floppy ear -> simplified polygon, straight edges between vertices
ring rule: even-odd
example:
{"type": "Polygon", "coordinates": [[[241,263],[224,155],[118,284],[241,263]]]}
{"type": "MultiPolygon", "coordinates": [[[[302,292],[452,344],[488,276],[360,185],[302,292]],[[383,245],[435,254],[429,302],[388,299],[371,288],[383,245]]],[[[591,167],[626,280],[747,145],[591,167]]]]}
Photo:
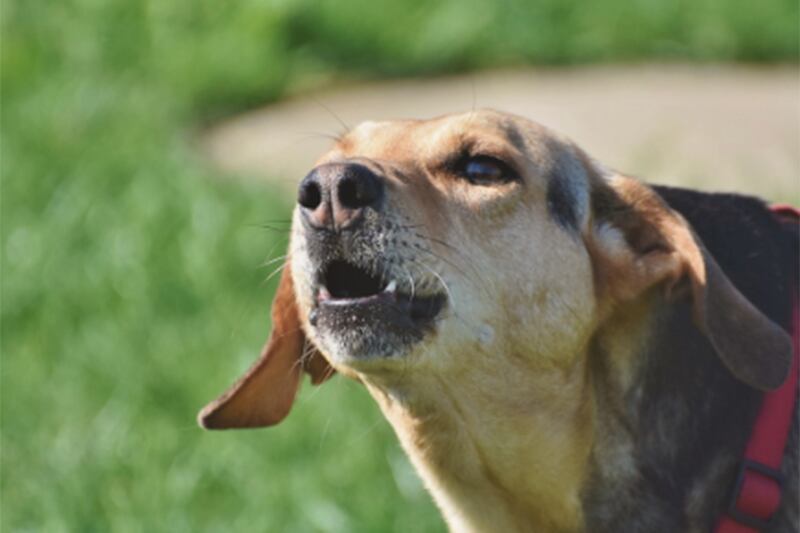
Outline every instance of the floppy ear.
{"type": "Polygon", "coordinates": [[[300,324],[291,274],[287,265],[283,270],[272,308],[272,331],[258,361],[225,393],[205,407],[198,415],[198,424],[207,429],[252,428],[278,424],[289,413],[298,388],[303,369],[310,374],[312,382],[317,385],[333,375],[333,369],[316,349],[307,343],[300,324]]]}
{"type": "Polygon", "coordinates": [[[757,309],[737,290],[681,215],[669,208],[655,192],[644,184],[630,178],[616,176],[605,182],[594,184],[592,234],[586,241],[595,266],[595,275],[601,300],[613,305],[632,300],[656,285],[662,285],[668,296],[676,297],[687,280],[692,298],[694,322],[709,340],[726,367],[740,380],[758,389],[769,390],[779,387],[788,374],[791,365],[792,347],[790,336],[757,309]]]}

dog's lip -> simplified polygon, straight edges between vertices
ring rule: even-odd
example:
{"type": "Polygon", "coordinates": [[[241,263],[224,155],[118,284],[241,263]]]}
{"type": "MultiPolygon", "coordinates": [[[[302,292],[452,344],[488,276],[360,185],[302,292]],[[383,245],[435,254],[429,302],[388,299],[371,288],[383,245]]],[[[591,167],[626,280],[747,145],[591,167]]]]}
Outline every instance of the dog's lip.
{"type": "Polygon", "coordinates": [[[335,259],[322,266],[317,272],[314,290],[315,308],[312,313],[311,325],[316,326],[318,311],[330,317],[337,316],[360,317],[376,324],[380,322],[400,328],[423,329],[429,326],[445,306],[447,299],[444,293],[422,293],[416,290],[413,280],[410,287],[403,286],[390,272],[380,275],[374,273],[383,270],[379,264],[377,268],[368,268],[347,260],[335,259]]]}
{"type": "Polygon", "coordinates": [[[398,283],[391,284],[391,280],[386,276],[376,274],[376,268],[370,268],[352,261],[341,259],[336,259],[328,262],[319,269],[317,273],[318,282],[321,289],[318,295],[320,299],[325,300],[329,299],[356,300],[378,295],[384,292],[392,293],[396,288],[398,283]]]}
{"type": "Polygon", "coordinates": [[[446,303],[446,296],[442,293],[427,294],[423,295],[417,294],[408,294],[398,291],[396,281],[392,280],[381,293],[358,297],[350,297],[334,298],[324,286],[319,288],[317,295],[317,304],[332,310],[338,309],[345,310],[362,310],[367,311],[378,306],[390,306],[406,315],[413,321],[426,321],[431,320],[437,316],[446,303]]]}
{"type": "Polygon", "coordinates": [[[329,305],[357,305],[383,299],[389,301],[395,301],[397,298],[397,280],[391,280],[382,291],[364,296],[354,297],[333,297],[328,289],[324,285],[320,286],[317,295],[317,302],[329,305]]]}

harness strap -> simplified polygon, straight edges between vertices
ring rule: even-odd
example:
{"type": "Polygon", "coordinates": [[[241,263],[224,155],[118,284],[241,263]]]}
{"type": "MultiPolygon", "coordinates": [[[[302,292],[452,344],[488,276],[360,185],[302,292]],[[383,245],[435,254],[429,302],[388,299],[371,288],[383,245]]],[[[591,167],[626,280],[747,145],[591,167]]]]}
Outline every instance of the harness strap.
{"type": "MultiPolygon", "coordinates": [[[[791,371],[785,382],[777,389],[765,394],[740,466],[727,513],[720,518],[715,529],[715,533],[758,533],[767,528],[780,505],[783,479],[780,470],[793,418],[794,405],[797,393],[800,352],[800,298],[796,285],[792,288],[793,306],[791,332],[794,350],[791,371]]],[[[800,222],[800,211],[788,206],[773,206],[772,211],[782,219],[796,223],[800,222]]]]}

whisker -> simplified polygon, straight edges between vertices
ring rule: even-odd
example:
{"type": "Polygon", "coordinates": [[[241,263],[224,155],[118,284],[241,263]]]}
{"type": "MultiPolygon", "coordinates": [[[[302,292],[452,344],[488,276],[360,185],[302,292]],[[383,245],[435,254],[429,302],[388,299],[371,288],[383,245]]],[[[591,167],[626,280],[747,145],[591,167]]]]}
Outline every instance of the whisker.
{"type": "Polygon", "coordinates": [[[251,228],[264,229],[272,231],[279,233],[286,233],[290,231],[292,227],[288,226],[283,228],[268,224],[247,224],[246,227],[251,228]]]}
{"type": "Polygon", "coordinates": [[[404,267],[406,266],[402,266],[403,270],[405,271],[410,282],[411,288],[411,298],[413,301],[415,294],[415,284],[414,279],[409,270],[404,267]]]}
{"type": "Polygon", "coordinates": [[[301,141],[316,137],[328,139],[337,142],[341,139],[341,136],[324,132],[314,131],[298,131],[296,132],[298,135],[302,135],[305,137],[300,139],[301,141]]]}
{"type": "Polygon", "coordinates": [[[453,263],[448,259],[435,252],[431,249],[424,247],[418,247],[417,249],[430,255],[435,258],[444,262],[458,271],[458,273],[465,277],[465,278],[470,279],[466,272],[457,265],[453,263]]]}
{"type": "Polygon", "coordinates": [[[324,381],[328,379],[332,376],[335,371],[334,367],[329,364],[328,368],[325,373],[323,377],[322,381],[324,381]]]}
{"type": "MultiPolygon", "coordinates": [[[[423,267],[433,274],[448,295],[448,299],[450,303],[449,309],[451,310],[453,316],[459,320],[468,327],[472,329],[476,329],[477,325],[471,323],[463,317],[457,312],[454,300],[449,286],[445,281],[442,276],[428,265],[423,262],[412,259],[409,259],[412,263],[423,267]]],[[[445,317],[440,317],[439,320],[440,320],[445,317]]]]}
{"type": "Polygon", "coordinates": [[[477,270],[471,260],[471,258],[456,247],[443,240],[423,234],[416,232],[413,234],[418,237],[429,241],[435,243],[442,245],[456,253],[465,261],[469,264],[470,268],[480,277],[477,270]]]}
{"type": "Polygon", "coordinates": [[[267,230],[279,234],[283,236],[287,236],[291,232],[291,228],[289,227],[284,228],[280,228],[272,226],[263,225],[259,225],[257,229],[267,230]]]}
{"type": "Polygon", "coordinates": [[[289,263],[283,263],[276,269],[272,272],[261,282],[260,286],[264,286],[266,284],[275,276],[283,270],[288,264],[289,263]]]}
{"type": "Polygon", "coordinates": [[[286,241],[280,240],[274,243],[273,243],[266,255],[266,259],[260,264],[256,268],[258,269],[263,268],[272,264],[281,258],[285,259],[288,258],[288,252],[277,256],[275,254],[278,249],[286,250],[286,241]]]}
{"type": "Polygon", "coordinates": [[[304,341],[303,348],[301,355],[299,359],[303,365],[309,360],[316,348],[304,337],[304,341]]]}
{"type": "Polygon", "coordinates": [[[475,81],[474,77],[471,78],[472,94],[472,108],[469,115],[465,129],[468,129],[471,125],[476,115],[477,97],[477,93],[475,81]]]}
{"type": "Polygon", "coordinates": [[[419,238],[429,241],[432,243],[436,243],[446,247],[459,255],[470,269],[478,280],[469,276],[461,267],[452,261],[428,248],[419,247],[418,249],[425,252],[439,260],[445,262],[456,270],[477,288],[485,292],[488,296],[492,296],[487,289],[487,285],[483,279],[479,271],[475,266],[473,262],[469,257],[456,247],[443,240],[420,233],[416,232],[413,234],[419,238]]]}
{"type": "Polygon", "coordinates": [[[455,302],[454,300],[448,284],[446,283],[441,275],[428,265],[421,261],[411,259],[411,262],[424,268],[429,272],[436,278],[443,288],[448,295],[448,299],[451,303],[451,307],[455,314],[455,302]]]}
{"type": "Polygon", "coordinates": [[[470,77],[472,97],[471,113],[474,114],[476,110],[477,100],[477,95],[475,79],[474,77],[470,77]]]}
{"type": "Polygon", "coordinates": [[[361,433],[355,436],[350,442],[348,447],[351,447],[370,433],[375,430],[376,427],[384,420],[383,416],[378,416],[374,423],[372,424],[365,430],[361,433]]]}
{"type": "Polygon", "coordinates": [[[313,100],[321,107],[325,110],[342,126],[343,130],[335,140],[339,140],[345,135],[352,129],[341,117],[330,108],[326,105],[320,100],[312,97],[313,100]]]}
{"type": "Polygon", "coordinates": [[[389,265],[385,263],[382,266],[381,270],[381,274],[379,279],[384,280],[388,279],[387,278],[387,273],[389,269],[389,265]]]}
{"type": "Polygon", "coordinates": [[[297,368],[300,368],[302,373],[303,360],[303,356],[301,353],[301,357],[297,358],[292,364],[289,368],[286,373],[287,376],[291,375],[297,368]]]}
{"type": "Polygon", "coordinates": [[[448,295],[448,299],[454,304],[454,300],[448,284],[446,283],[441,275],[433,269],[427,265],[423,263],[418,263],[427,269],[432,274],[438,279],[445,291],[448,295]]]}
{"type": "MultiPolygon", "coordinates": [[[[455,263],[443,256],[429,249],[423,248],[417,248],[420,250],[446,263],[453,268],[467,280],[480,290],[485,291],[490,297],[490,294],[485,283],[482,285],[475,279],[469,275],[455,263]]],[[[475,271],[474,267],[471,268],[475,271]]]]}
{"type": "Polygon", "coordinates": [[[318,450],[322,450],[323,444],[324,441],[331,423],[331,417],[328,417],[319,441],[318,450]]]}
{"type": "Polygon", "coordinates": [[[273,264],[278,261],[285,260],[289,257],[289,253],[282,255],[268,260],[261,264],[260,264],[258,268],[265,268],[272,264],[273,264]]]}
{"type": "Polygon", "coordinates": [[[414,232],[414,235],[420,238],[434,242],[444,246],[458,253],[462,252],[456,247],[441,239],[436,238],[428,235],[422,234],[418,232],[414,232]]]}

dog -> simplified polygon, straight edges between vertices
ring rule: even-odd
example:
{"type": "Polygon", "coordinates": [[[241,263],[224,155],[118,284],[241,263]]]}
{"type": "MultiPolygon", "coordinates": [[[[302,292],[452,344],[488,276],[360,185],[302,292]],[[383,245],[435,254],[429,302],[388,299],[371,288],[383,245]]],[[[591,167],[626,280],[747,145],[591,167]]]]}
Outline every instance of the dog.
{"type": "MultiPolygon", "coordinates": [[[[789,331],[798,260],[798,236],[758,199],[648,185],[602,166],[572,142],[527,119],[491,110],[480,110],[428,120],[365,122],[341,137],[300,183],[287,260],[273,304],[271,336],[258,362],[227,392],[200,412],[199,421],[207,429],[272,426],[287,416],[304,371],[318,385],[337,372],[361,382],[378,403],[453,532],[709,532],[722,514],[764,393],[780,386],[791,370],[792,346],[789,331]]],[[[798,501],[798,424],[795,416],[783,462],[783,500],[766,531],[796,531],[800,524],[798,501]]]]}

